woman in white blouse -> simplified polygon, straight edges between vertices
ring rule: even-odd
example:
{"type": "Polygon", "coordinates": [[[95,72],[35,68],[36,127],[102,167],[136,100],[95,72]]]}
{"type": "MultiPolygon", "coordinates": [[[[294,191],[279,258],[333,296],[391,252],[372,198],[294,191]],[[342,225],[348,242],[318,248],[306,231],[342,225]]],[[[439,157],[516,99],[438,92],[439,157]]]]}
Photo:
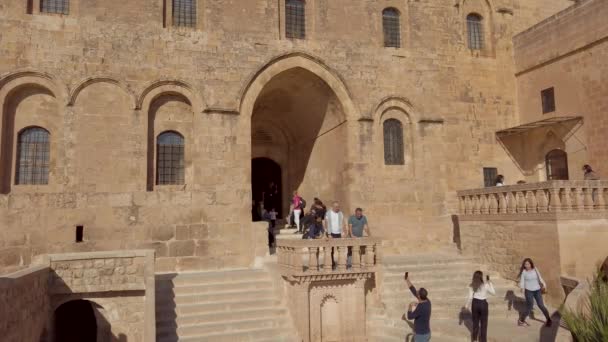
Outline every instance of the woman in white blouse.
{"type": "Polygon", "coordinates": [[[466,305],[465,306],[471,310],[473,323],[472,340],[475,341],[486,342],[487,340],[488,314],[489,315],[487,299],[488,294],[495,295],[495,290],[488,275],[484,283],[482,271],[475,271],[473,275],[472,281],[469,287],[469,293],[466,305]]]}
{"type": "Polygon", "coordinates": [[[526,320],[532,309],[534,301],[536,301],[537,305],[544,315],[546,319],[546,325],[547,327],[551,326],[552,322],[548,311],[544,305],[542,294],[546,288],[546,284],[541,275],[539,270],[535,267],[533,261],[529,258],[525,258],[522,264],[519,275],[519,286],[525,294],[526,304],[527,304],[526,309],[522,314],[518,321],[518,326],[529,326],[526,320]]]}

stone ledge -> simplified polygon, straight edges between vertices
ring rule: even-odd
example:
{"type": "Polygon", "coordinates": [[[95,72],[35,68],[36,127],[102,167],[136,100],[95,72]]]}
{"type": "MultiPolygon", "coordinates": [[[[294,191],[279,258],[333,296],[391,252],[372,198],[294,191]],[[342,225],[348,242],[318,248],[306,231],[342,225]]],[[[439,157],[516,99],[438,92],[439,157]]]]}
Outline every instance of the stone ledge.
{"type": "Polygon", "coordinates": [[[155,250],[122,250],[112,251],[90,252],[80,252],[60,254],[51,254],[47,255],[49,261],[59,261],[82,260],[93,259],[116,258],[123,258],[144,257],[154,255],[155,250]]]}

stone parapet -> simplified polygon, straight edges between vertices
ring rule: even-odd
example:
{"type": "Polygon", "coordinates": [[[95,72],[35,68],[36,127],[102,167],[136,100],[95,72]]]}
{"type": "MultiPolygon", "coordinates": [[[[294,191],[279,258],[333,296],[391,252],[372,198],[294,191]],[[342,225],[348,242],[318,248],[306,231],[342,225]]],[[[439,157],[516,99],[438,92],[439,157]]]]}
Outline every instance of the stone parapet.
{"type": "Polygon", "coordinates": [[[608,217],[607,197],[608,193],[608,181],[592,180],[594,181],[551,181],[536,183],[457,191],[460,207],[460,220],[534,220],[576,219],[589,218],[604,218],[608,217]]]}

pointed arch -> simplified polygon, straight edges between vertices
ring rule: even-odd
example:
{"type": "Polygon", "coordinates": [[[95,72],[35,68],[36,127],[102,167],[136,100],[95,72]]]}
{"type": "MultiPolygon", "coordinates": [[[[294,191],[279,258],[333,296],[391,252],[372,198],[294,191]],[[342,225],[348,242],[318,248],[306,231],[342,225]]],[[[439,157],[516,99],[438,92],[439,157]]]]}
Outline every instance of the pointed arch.
{"type": "Polygon", "coordinates": [[[265,85],[277,75],[285,71],[296,68],[302,68],[312,73],[324,81],[334,93],[340,102],[348,120],[356,121],[359,117],[359,115],[350,93],[345,83],[338,74],[319,59],[307,54],[297,52],[279,56],[274,58],[266,64],[250,77],[242,91],[239,101],[239,113],[251,116],[253,112],[253,107],[255,102],[265,85]]]}
{"type": "Polygon", "coordinates": [[[76,102],[79,95],[85,88],[93,84],[98,83],[107,83],[115,85],[122,89],[131,98],[132,104],[132,109],[137,109],[137,98],[135,94],[125,85],[121,82],[116,79],[109,77],[89,77],[82,81],[70,91],[68,98],[68,106],[73,106],[76,102]]]}

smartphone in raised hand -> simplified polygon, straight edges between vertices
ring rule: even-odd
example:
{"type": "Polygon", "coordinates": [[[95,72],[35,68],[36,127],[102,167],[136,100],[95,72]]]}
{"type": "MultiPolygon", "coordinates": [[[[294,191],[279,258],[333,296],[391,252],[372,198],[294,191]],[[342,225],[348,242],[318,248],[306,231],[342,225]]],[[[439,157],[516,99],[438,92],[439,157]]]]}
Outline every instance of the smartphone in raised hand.
{"type": "Polygon", "coordinates": [[[403,278],[407,280],[409,276],[409,272],[405,272],[404,276],[405,277],[403,278]]]}
{"type": "Polygon", "coordinates": [[[488,275],[486,275],[486,280],[489,281],[490,281],[490,276],[488,275]]]}

